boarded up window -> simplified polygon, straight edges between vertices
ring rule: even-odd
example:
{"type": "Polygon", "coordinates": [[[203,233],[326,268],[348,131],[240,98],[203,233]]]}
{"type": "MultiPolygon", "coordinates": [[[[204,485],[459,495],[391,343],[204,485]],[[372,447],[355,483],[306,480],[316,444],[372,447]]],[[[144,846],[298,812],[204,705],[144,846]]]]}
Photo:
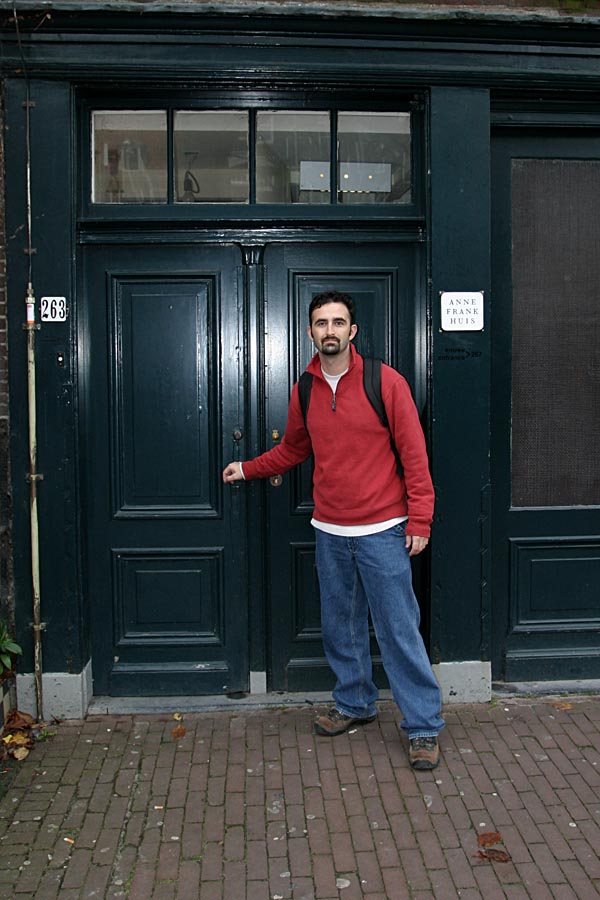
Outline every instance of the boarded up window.
{"type": "Polygon", "coordinates": [[[513,161],[512,174],[513,357],[512,362],[512,504],[517,507],[600,505],[600,160],[522,159],[513,161]]]}

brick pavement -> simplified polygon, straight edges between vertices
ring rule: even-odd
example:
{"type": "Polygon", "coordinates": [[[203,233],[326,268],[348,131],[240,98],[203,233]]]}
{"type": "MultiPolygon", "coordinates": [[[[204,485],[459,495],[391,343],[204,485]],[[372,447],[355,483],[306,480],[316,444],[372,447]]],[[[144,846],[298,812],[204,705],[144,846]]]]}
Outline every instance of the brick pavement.
{"type": "Polygon", "coordinates": [[[0,805],[0,900],[103,898],[174,900],[438,900],[496,898],[548,900],[591,900],[600,896],[600,697],[498,699],[491,704],[447,707],[447,727],[442,736],[443,760],[435,772],[413,772],[407,764],[405,739],[398,732],[394,705],[380,702],[378,722],[333,739],[314,736],[311,725],[316,709],[304,707],[183,714],[184,737],[175,738],[172,732],[177,723],[171,715],[96,716],[60,725],[55,736],[35,747],[0,805]],[[499,831],[509,863],[478,858],[478,834],[499,831]]]}

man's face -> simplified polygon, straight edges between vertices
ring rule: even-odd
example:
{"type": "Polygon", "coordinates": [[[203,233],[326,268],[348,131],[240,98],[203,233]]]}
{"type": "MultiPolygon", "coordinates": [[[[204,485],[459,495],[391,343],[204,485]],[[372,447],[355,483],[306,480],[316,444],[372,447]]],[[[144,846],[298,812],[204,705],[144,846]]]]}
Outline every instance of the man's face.
{"type": "Polygon", "coordinates": [[[344,303],[331,302],[315,309],[312,314],[311,324],[307,329],[307,333],[319,352],[325,355],[332,356],[342,353],[348,348],[349,343],[354,337],[357,331],[357,324],[351,324],[349,311],[344,303]]]}

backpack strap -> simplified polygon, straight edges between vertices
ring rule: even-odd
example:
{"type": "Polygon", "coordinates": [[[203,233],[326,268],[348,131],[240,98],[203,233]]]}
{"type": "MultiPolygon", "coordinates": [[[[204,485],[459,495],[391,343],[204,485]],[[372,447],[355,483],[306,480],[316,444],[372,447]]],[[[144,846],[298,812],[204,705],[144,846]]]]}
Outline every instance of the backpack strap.
{"type": "Polygon", "coordinates": [[[313,379],[313,374],[304,370],[298,381],[298,390],[299,400],[303,416],[305,429],[308,431],[307,426],[307,415],[312,387],[313,379]]]}
{"type": "Polygon", "coordinates": [[[381,381],[382,360],[378,358],[363,357],[363,380],[365,392],[373,408],[377,414],[382,424],[387,428],[390,433],[390,444],[396,460],[396,466],[399,477],[403,477],[404,471],[400,457],[391,431],[382,396],[381,381]]]}
{"type": "Polygon", "coordinates": [[[381,388],[381,376],[382,360],[378,358],[363,357],[363,378],[364,388],[370,403],[377,414],[381,422],[385,427],[389,428],[389,425],[382,397],[381,388]]]}

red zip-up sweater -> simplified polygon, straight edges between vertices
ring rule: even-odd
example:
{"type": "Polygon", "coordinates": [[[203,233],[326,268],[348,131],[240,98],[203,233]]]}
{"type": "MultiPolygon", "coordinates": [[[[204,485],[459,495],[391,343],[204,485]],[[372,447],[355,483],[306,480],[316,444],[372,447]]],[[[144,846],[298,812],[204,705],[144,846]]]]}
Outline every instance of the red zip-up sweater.
{"type": "Polygon", "coordinates": [[[388,431],[381,423],[364,390],[362,358],[350,343],[351,357],[349,370],[338,381],[334,405],[332,389],[322,375],[319,354],[315,355],[306,369],[314,375],[305,429],[298,393],[298,384],[294,385],[288,411],[287,425],[281,443],[254,459],[243,463],[244,477],[248,480],[284,473],[314,454],[314,518],[322,522],[341,525],[364,525],[408,515],[406,534],[429,537],[434,505],[434,491],[430,475],[424,437],[410,389],[404,377],[387,365],[382,365],[382,395],[389,423],[404,469],[404,477],[399,477],[388,431]]]}

